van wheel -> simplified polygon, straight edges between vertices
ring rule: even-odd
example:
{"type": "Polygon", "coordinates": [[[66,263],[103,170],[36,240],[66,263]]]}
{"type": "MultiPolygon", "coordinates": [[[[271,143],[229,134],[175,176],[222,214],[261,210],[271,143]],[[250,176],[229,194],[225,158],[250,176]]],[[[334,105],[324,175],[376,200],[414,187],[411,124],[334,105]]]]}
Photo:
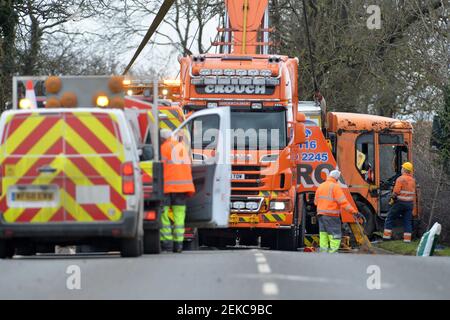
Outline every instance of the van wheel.
{"type": "Polygon", "coordinates": [[[161,251],[160,238],[160,234],[159,229],[150,229],[144,231],[144,253],[147,254],[159,254],[161,251]]]}
{"type": "Polygon", "coordinates": [[[124,257],[138,257],[142,255],[143,251],[143,241],[142,236],[137,236],[135,237],[121,240],[121,256],[124,257]]]}
{"type": "Polygon", "coordinates": [[[4,240],[0,240],[0,259],[12,258],[14,255],[15,249],[8,241],[4,240]]]}
{"type": "Polygon", "coordinates": [[[36,246],[32,244],[28,244],[30,245],[19,246],[16,250],[16,254],[18,255],[25,256],[32,256],[36,255],[36,246]]]}

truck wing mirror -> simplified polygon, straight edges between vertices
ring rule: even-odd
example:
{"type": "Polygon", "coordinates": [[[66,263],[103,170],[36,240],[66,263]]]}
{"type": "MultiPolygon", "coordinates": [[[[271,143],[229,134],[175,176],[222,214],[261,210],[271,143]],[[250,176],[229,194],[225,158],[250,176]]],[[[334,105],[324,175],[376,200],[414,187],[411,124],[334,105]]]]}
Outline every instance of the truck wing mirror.
{"type": "Polygon", "coordinates": [[[144,145],[142,149],[142,153],[141,158],[142,161],[148,161],[153,160],[154,156],[154,152],[153,147],[152,145],[144,145]]]}
{"type": "Polygon", "coordinates": [[[303,123],[295,123],[294,126],[294,143],[297,144],[301,144],[305,143],[306,139],[305,127],[303,123]]]}
{"type": "Polygon", "coordinates": [[[306,121],[306,117],[304,113],[300,112],[298,112],[296,116],[296,121],[298,122],[302,122],[302,123],[306,121]]]}

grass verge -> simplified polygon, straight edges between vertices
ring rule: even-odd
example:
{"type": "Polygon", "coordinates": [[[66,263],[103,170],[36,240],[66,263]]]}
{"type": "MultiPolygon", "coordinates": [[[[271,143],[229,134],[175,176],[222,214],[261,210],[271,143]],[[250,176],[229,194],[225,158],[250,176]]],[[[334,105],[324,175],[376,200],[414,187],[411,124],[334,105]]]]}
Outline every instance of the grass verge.
{"type": "MultiPolygon", "coordinates": [[[[381,242],[375,245],[377,247],[391,252],[396,254],[405,255],[412,255],[412,256],[416,255],[416,251],[420,241],[413,241],[410,243],[405,243],[401,240],[396,240],[394,241],[389,241],[381,242]]],[[[450,256],[450,247],[440,246],[439,245],[439,249],[435,250],[434,255],[437,256],[450,256]]]]}

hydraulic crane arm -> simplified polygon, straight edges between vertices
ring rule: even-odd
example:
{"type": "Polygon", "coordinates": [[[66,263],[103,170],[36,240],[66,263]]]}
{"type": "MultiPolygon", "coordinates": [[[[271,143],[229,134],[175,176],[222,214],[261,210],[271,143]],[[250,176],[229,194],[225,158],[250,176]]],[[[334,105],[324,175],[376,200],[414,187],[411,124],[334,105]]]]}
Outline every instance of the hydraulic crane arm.
{"type": "Polygon", "coordinates": [[[229,27],[224,30],[229,34],[228,38],[230,41],[225,45],[231,45],[235,54],[257,54],[257,48],[262,45],[267,46],[268,37],[264,37],[263,41],[259,41],[260,30],[268,34],[268,21],[264,23],[263,19],[268,15],[268,0],[225,0],[226,9],[229,22],[229,27]],[[264,25],[264,29],[260,28],[264,25]]]}

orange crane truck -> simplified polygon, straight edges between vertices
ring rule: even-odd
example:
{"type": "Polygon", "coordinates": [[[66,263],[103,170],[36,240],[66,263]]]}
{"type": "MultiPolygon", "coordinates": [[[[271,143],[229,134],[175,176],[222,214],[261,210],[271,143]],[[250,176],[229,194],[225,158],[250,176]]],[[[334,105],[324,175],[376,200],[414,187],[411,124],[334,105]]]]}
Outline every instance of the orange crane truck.
{"type": "MultiPolygon", "coordinates": [[[[306,200],[306,191],[315,190],[316,185],[307,188],[301,183],[305,165],[314,161],[324,164],[322,174],[337,166],[325,139],[319,128],[312,133],[320,136],[318,149],[304,159],[302,148],[305,148],[305,115],[298,111],[298,59],[269,54],[269,32],[268,1],[244,0],[225,1],[226,9],[225,27],[218,30],[223,32],[222,41],[215,44],[221,47],[221,54],[210,54],[194,55],[181,58],[181,104],[186,114],[208,108],[231,108],[232,182],[229,229],[199,230],[200,242],[205,245],[216,246],[234,245],[238,239],[240,244],[261,246],[284,250],[295,250],[303,245],[305,232],[306,200]]],[[[215,137],[208,133],[208,125],[215,125],[213,116],[208,123],[192,131],[193,156],[195,161],[208,161],[215,137]]],[[[352,215],[343,212],[343,222],[348,223],[359,245],[368,240],[355,222],[352,215]]],[[[307,181],[313,178],[314,172],[308,172],[307,181]]],[[[353,202],[350,193],[346,190],[349,201],[353,202]]]]}

